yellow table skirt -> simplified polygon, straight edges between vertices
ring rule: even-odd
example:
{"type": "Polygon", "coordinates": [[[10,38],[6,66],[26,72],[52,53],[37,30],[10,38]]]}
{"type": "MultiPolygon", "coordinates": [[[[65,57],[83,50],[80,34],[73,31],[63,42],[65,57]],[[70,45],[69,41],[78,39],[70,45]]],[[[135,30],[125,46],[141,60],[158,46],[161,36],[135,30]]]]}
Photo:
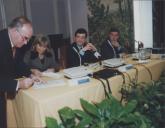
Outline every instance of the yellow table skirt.
{"type": "MultiPolygon", "coordinates": [[[[102,86],[100,81],[97,80],[92,78],[89,83],[83,85],[77,86],[68,86],[67,84],[63,86],[46,88],[44,89],[35,89],[31,88],[27,90],[23,90],[19,91],[16,97],[13,101],[8,101],[8,126],[11,127],[17,127],[17,126],[22,128],[24,127],[29,128],[34,127],[38,128],[45,127],[45,117],[47,116],[54,117],[59,120],[58,112],[57,111],[63,107],[68,106],[74,109],[81,109],[80,100],[80,98],[93,102],[100,102],[104,97],[105,99],[103,86],[102,86]]],[[[135,61],[128,60],[125,62],[135,64],[135,67],[138,69],[138,82],[147,82],[151,81],[151,78],[146,68],[144,67],[147,67],[152,74],[153,81],[154,80],[158,80],[163,70],[165,70],[165,60],[152,60],[144,66],[140,65],[136,65],[138,63],[135,61]]],[[[120,95],[119,91],[123,82],[123,79],[121,75],[118,75],[118,76],[110,78],[109,81],[113,96],[114,96],[118,99],[120,99],[121,95],[120,95]]],[[[127,72],[132,79],[133,77],[134,79],[136,70],[132,69],[127,72]]],[[[127,74],[125,74],[126,81],[129,82],[129,78],[127,74]]]]}

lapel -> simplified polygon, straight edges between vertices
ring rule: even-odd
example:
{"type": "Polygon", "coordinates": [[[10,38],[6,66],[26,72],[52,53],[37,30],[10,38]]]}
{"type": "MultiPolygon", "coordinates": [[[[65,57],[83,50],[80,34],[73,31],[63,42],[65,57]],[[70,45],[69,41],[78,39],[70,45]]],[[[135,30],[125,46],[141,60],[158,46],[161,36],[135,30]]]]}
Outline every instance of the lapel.
{"type": "Polygon", "coordinates": [[[6,66],[5,64],[4,67],[5,65],[5,69],[10,75],[10,73],[13,74],[15,73],[15,61],[13,57],[13,54],[11,44],[8,33],[8,31],[6,31],[6,35],[4,39],[4,43],[5,47],[4,45],[5,50],[5,54],[4,58],[6,66]]]}

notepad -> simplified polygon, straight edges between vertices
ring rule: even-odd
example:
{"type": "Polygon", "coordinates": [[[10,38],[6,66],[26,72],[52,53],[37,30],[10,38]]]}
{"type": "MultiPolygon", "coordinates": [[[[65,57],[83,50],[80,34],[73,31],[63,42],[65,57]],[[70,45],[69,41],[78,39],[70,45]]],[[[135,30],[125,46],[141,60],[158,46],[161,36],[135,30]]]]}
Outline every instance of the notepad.
{"type": "Polygon", "coordinates": [[[62,86],[66,85],[66,82],[63,80],[50,80],[45,83],[35,82],[33,86],[31,86],[35,89],[47,88],[52,87],[62,86]]]}

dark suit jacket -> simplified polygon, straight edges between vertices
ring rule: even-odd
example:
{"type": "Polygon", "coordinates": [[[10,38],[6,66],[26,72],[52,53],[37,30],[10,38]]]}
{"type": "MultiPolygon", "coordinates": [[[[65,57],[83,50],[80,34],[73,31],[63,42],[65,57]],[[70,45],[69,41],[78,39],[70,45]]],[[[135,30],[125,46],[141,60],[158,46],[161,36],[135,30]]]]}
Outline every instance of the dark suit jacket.
{"type": "Polygon", "coordinates": [[[79,54],[79,48],[78,48],[76,43],[74,42],[69,48],[68,55],[68,59],[67,57],[68,61],[67,60],[68,64],[68,67],[73,67],[83,65],[85,63],[90,63],[98,61],[96,57],[94,56],[94,52],[92,51],[85,51],[85,54],[83,56],[79,54]],[[81,64],[80,61],[80,57],[81,59],[81,64]]]}
{"type": "Polygon", "coordinates": [[[103,60],[108,59],[114,58],[115,56],[115,55],[116,52],[116,57],[119,57],[119,54],[125,51],[124,50],[123,48],[119,49],[118,48],[114,48],[115,51],[115,53],[114,53],[112,46],[108,43],[108,40],[107,40],[103,42],[101,46],[101,55],[103,60]]]}
{"type": "MultiPolygon", "coordinates": [[[[21,64],[21,60],[19,60],[16,56],[14,60],[13,58],[11,44],[8,33],[8,30],[6,29],[0,31],[0,91],[3,92],[14,92],[16,91],[17,81],[13,79],[15,79],[21,75],[22,75],[21,72],[23,73],[24,72],[25,74],[25,70],[29,71],[29,70],[23,67],[27,67],[22,63],[21,64]]],[[[27,75],[31,73],[29,72],[28,72],[27,75]]]]}

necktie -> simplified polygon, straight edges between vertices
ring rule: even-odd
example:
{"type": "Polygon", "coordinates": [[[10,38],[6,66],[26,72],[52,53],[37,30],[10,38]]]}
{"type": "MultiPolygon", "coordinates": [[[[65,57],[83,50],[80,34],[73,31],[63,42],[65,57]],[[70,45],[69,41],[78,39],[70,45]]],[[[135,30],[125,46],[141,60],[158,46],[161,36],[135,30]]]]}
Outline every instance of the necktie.
{"type": "Polygon", "coordinates": [[[16,47],[12,47],[13,59],[15,57],[16,49],[16,47]]]}

